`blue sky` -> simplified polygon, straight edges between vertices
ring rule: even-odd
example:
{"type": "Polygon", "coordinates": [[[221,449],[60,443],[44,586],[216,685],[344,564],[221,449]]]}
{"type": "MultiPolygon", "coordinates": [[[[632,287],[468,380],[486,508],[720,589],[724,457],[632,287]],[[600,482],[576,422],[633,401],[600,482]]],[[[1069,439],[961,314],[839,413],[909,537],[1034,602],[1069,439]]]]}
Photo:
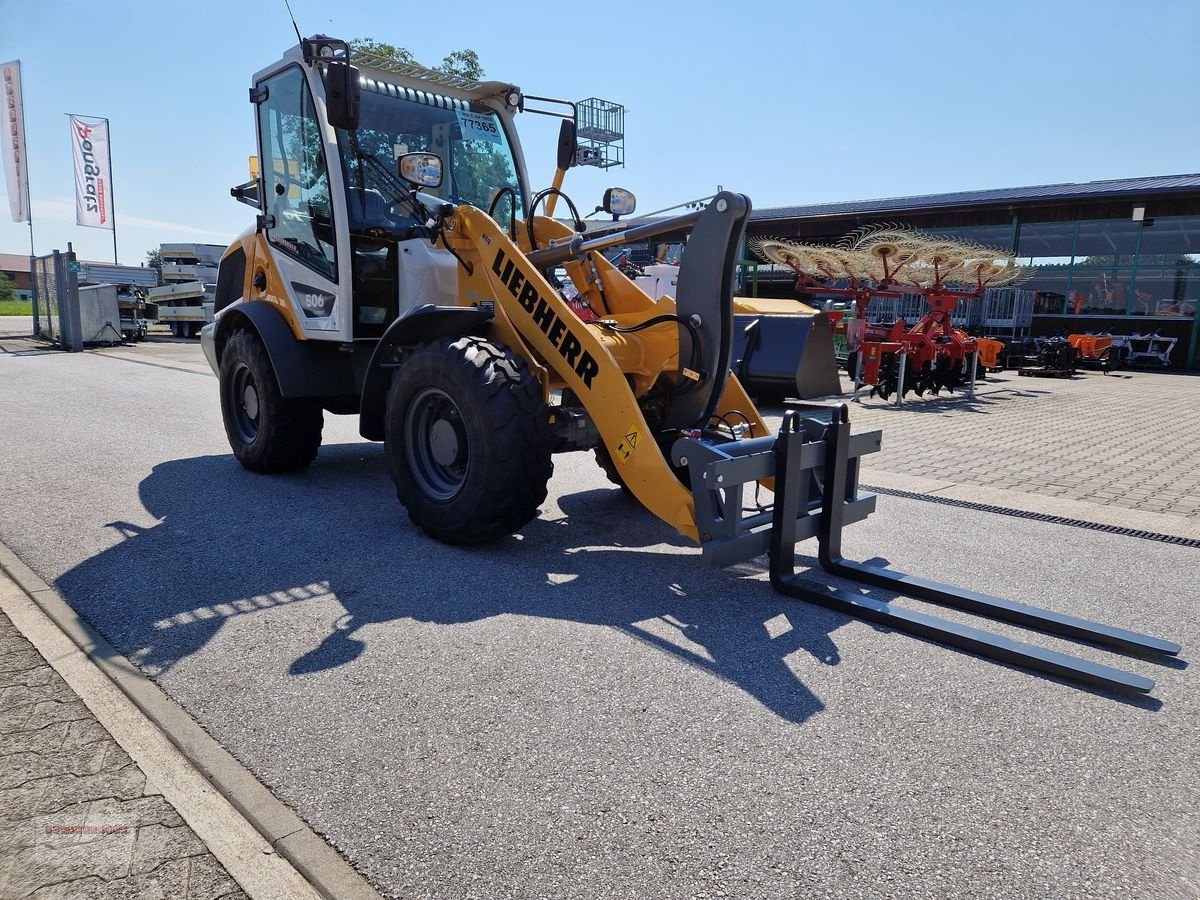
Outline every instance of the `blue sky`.
{"type": "MultiPolygon", "coordinates": [[[[711,193],[718,184],[748,194],[756,207],[1200,171],[1200,4],[1195,0],[963,3],[906,2],[610,3],[602,4],[461,2],[433,4],[292,0],[302,33],[374,38],[407,47],[427,65],[465,46],[478,51],[488,77],[516,83],[529,93],[575,99],[597,96],[626,105],[626,168],[572,170],[564,187],[582,209],[593,209],[606,185],[628,186],[646,211],[711,193]]],[[[66,112],[109,117],[112,124],[116,216],[121,263],[137,264],[160,241],[228,242],[251,221],[252,211],[229,197],[228,187],[247,179],[247,156],[254,152],[253,122],[247,92],[251,75],[296,40],[282,0],[218,0],[197,4],[60,0],[0,0],[0,61],[22,59],[36,248],[42,254],[72,241],[83,258],[111,260],[111,234],[75,226],[66,112]]],[[[548,185],[553,170],[555,122],[527,115],[519,122],[534,189],[548,185]]],[[[0,202],[0,252],[28,253],[28,228],[9,222],[6,199],[0,202]]]]}

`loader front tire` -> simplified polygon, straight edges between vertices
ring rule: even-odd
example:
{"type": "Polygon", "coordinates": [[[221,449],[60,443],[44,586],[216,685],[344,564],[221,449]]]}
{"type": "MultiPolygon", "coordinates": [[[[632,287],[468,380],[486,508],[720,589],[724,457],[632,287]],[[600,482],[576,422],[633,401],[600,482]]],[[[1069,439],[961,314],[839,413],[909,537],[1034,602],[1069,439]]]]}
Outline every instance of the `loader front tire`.
{"type": "Polygon", "coordinates": [[[306,468],[316,457],[320,446],[323,426],[323,413],[319,402],[308,398],[285,398],[280,391],[279,384],[266,349],[256,334],[244,329],[234,333],[226,343],[220,362],[220,392],[223,420],[230,445],[238,461],[248,470],[264,473],[296,471],[306,468]]]}
{"type": "Polygon", "coordinates": [[[386,450],[398,497],[414,523],[432,537],[449,544],[477,544],[514,533],[536,516],[553,469],[551,455],[554,443],[540,383],[522,360],[501,345],[477,337],[465,336],[421,344],[396,368],[388,396],[385,423],[386,450]]]}

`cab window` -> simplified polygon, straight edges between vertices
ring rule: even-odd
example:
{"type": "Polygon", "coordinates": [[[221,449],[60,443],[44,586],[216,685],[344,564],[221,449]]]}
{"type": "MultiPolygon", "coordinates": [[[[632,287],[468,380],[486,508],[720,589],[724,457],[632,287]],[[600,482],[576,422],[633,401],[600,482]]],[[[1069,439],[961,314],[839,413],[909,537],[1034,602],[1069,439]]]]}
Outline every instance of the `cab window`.
{"type": "Polygon", "coordinates": [[[272,244],[331,280],[337,281],[335,234],[328,173],[321,134],[308,86],[299,68],[290,68],[262,82],[269,95],[258,106],[265,211],[274,218],[274,226],[267,231],[272,244]]]}

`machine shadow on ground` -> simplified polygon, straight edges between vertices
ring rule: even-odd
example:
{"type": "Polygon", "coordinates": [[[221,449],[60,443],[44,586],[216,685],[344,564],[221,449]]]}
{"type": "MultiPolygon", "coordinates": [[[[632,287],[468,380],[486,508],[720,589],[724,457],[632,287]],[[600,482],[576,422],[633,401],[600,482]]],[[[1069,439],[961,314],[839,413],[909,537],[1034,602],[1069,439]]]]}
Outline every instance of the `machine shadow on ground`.
{"type": "Polygon", "coordinates": [[[139,500],[160,523],[146,529],[126,522],[109,523],[124,536],[120,542],[64,574],[56,585],[71,605],[117,647],[155,677],[205,646],[230,618],[333,594],[345,609],[319,643],[296,647],[291,676],[334,669],[372,652],[360,634],[363,627],[410,620],[451,625],[507,614],[606,626],[632,636],[657,653],[670,654],[740,688],[783,719],[800,724],[824,706],[796,676],[786,659],[801,652],[829,666],[841,660],[831,633],[849,618],[777,595],[762,578],[763,564],[720,572],[704,567],[697,552],[672,552],[690,545],[615,488],[590,489],[559,498],[565,518],[540,517],[515,536],[483,547],[457,548],[439,544],[415,529],[396,500],[381,448],[359,443],[323,447],[318,461],[304,474],[265,477],[244,471],[228,454],[160,463],[139,485],[139,500]]]}
{"type": "MultiPolygon", "coordinates": [[[[969,397],[964,392],[919,396],[911,392],[903,398],[903,402],[899,407],[894,403],[894,395],[886,402],[879,398],[870,398],[864,393],[863,402],[869,404],[873,411],[878,410],[887,413],[906,412],[924,414],[942,414],[952,412],[962,413],[989,414],[998,406],[1015,400],[1035,399],[1053,392],[1042,390],[992,386],[990,390],[981,390],[973,397],[969,397]]],[[[851,417],[853,417],[856,404],[851,405],[851,417]]]]}
{"type": "Polygon", "coordinates": [[[894,394],[887,400],[869,395],[869,387],[861,388],[857,399],[851,400],[853,384],[843,378],[844,393],[807,401],[787,399],[781,402],[758,400],[759,408],[765,414],[778,416],[793,408],[802,408],[807,402],[825,405],[844,403],[849,404],[852,422],[856,417],[856,412],[860,410],[873,412],[877,410],[887,413],[903,412],[930,413],[965,412],[987,414],[998,404],[1020,399],[1034,399],[1052,394],[1050,390],[1015,386],[1007,379],[993,375],[990,379],[979,383],[975,397],[967,396],[965,387],[956,391],[918,396],[912,391],[904,397],[902,405],[896,406],[894,394]]]}

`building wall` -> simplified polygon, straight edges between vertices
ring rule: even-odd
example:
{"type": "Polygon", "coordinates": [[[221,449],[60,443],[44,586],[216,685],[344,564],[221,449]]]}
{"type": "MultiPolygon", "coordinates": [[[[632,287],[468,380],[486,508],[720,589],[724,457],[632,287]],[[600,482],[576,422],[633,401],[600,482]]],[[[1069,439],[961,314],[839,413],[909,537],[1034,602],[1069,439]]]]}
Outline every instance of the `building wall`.
{"type": "Polygon", "coordinates": [[[0,270],[16,288],[19,293],[23,292],[27,293],[31,291],[32,285],[29,271],[0,270]]]}

